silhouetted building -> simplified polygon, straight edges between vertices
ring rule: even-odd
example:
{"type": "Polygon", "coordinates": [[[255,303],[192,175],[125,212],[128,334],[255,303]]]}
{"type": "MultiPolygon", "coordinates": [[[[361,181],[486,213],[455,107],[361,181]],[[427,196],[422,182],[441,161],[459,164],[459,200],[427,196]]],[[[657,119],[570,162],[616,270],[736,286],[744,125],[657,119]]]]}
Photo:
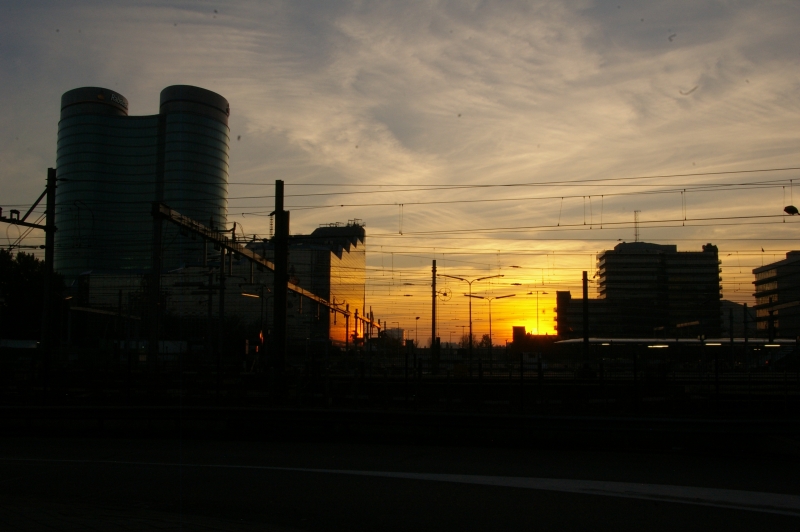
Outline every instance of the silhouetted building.
{"type": "Polygon", "coordinates": [[[516,343],[520,343],[524,341],[526,337],[526,330],[525,326],[512,326],[512,342],[516,344],[516,343]]]}
{"type": "MultiPolygon", "coordinates": [[[[72,341],[78,315],[86,324],[87,345],[98,338],[91,317],[126,316],[126,323],[138,322],[149,313],[148,274],[152,272],[154,235],[153,203],[161,203],[211,229],[227,231],[227,213],[229,133],[229,103],[221,96],[202,88],[180,85],[165,88],[161,93],[159,114],[150,116],[128,116],[128,99],[115,91],[89,86],[65,92],[62,96],[58,138],[55,254],[55,270],[64,276],[68,287],[69,324],[64,335],[72,341]]],[[[249,340],[251,345],[262,334],[268,338],[272,320],[272,272],[254,266],[238,254],[228,254],[225,265],[220,264],[220,252],[214,245],[169,223],[162,222],[161,276],[159,306],[164,312],[159,327],[163,341],[195,339],[208,352],[213,344],[249,340]],[[224,266],[226,277],[224,301],[220,301],[219,269],[224,266]]],[[[365,313],[365,228],[359,220],[343,225],[333,224],[290,239],[289,280],[354,315],[351,319],[291,292],[288,298],[287,332],[290,344],[317,342],[344,345],[363,342],[365,331],[360,319],[365,313]]],[[[270,260],[273,256],[271,242],[254,240],[247,247],[270,260]]],[[[130,342],[142,342],[142,328],[125,325],[130,342]]]]}
{"type": "Polygon", "coordinates": [[[388,328],[383,332],[384,336],[402,342],[405,338],[405,330],[402,328],[388,328]]]}
{"type": "MultiPolygon", "coordinates": [[[[63,339],[70,343],[99,341],[108,342],[107,325],[97,321],[110,315],[125,316],[128,341],[138,342],[142,331],[138,324],[146,309],[147,275],[152,269],[154,224],[152,214],[153,202],[161,202],[206,225],[225,228],[227,214],[228,154],[229,148],[228,103],[222,96],[202,88],[181,85],[167,87],[161,92],[159,114],[147,116],[128,116],[128,99],[113,90],[85,86],[62,94],[56,165],[58,183],[56,193],[54,269],[64,277],[68,296],[63,339]],[[79,334],[82,323],[85,334],[79,334]]],[[[164,308],[192,300],[188,320],[198,318],[198,326],[180,326],[183,335],[208,333],[208,322],[198,297],[191,294],[191,288],[174,288],[178,271],[189,274],[193,265],[210,264],[219,254],[201,241],[169,224],[163,224],[162,272],[170,272],[162,294],[164,308]]]]}
{"type": "MultiPolygon", "coordinates": [[[[704,245],[701,252],[678,252],[676,245],[662,245],[640,242],[620,244],[598,256],[598,300],[589,300],[589,327],[591,336],[628,337],[681,336],[703,334],[709,337],[720,336],[720,271],[717,247],[710,244],[704,245]]],[[[583,336],[582,298],[573,300],[569,292],[559,292],[557,298],[557,325],[559,336],[566,338],[583,336]]]]}
{"type": "Polygon", "coordinates": [[[733,335],[736,339],[745,337],[745,322],[747,325],[747,336],[751,338],[756,335],[755,313],[752,307],[746,308],[747,317],[745,320],[745,308],[743,304],[723,299],[720,303],[721,305],[721,337],[726,338],[730,337],[731,331],[731,320],[733,335]]]}
{"type": "MultiPolygon", "coordinates": [[[[292,235],[289,242],[289,273],[290,281],[329,301],[339,309],[350,311],[354,317],[350,320],[324,306],[309,301],[293,293],[289,295],[290,308],[286,318],[289,337],[298,340],[318,341],[330,339],[336,346],[357,345],[363,342],[366,332],[362,320],[356,320],[355,316],[365,317],[369,310],[366,306],[366,282],[365,225],[359,220],[351,220],[345,225],[334,223],[317,228],[309,235],[292,235]]],[[[271,241],[261,241],[248,244],[248,248],[270,260],[274,255],[271,241]]]]}
{"type": "Polygon", "coordinates": [[[800,251],[791,251],[786,254],[786,259],[762,266],[753,270],[756,302],[754,307],[756,314],[756,325],[760,335],[766,336],[790,338],[800,335],[800,251]],[[770,336],[770,320],[772,320],[773,330],[770,336]]]}
{"type": "MultiPolygon", "coordinates": [[[[68,286],[83,272],[143,272],[151,267],[153,236],[152,203],[160,202],[203,224],[224,228],[227,216],[228,155],[229,146],[229,104],[222,96],[202,88],[180,85],[168,87],[161,92],[159,114],[150,116],[128,116],[128,100],[120,94],[104,88],[87,87],[70,90],[62,95],[58,136],[55,253],[55,270],[65,276],[68,286]]],[[[204,243],[181,234],[176,226],[164,227],[165,250],[162,263],[167,271],[194,263],[203,264],[204,243]]]]}
{"type": "Polygon", "coordinates": [[[552,349],[554,344],[559,338],[554,335],[537,335],[526,333],[525,326],[512,326],[512,341],[507,350],[508,354],[515,356],[522,354],[529,358],[538,356],[544,353],[549,353],[552,349]]]}

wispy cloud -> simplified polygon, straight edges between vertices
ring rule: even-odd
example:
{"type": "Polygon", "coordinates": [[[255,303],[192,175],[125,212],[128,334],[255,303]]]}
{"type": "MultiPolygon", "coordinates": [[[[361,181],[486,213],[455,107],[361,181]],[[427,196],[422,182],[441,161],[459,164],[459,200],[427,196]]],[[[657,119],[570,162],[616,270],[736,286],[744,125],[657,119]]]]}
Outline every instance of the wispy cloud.
{"type": "MultiPolygon", "coordinates": [[[[133,5],[103,2],[33,2],[8,7],[0,24],[0,94],[6,104],[0,112],[0,161],[5,199],[18,204],[37,195],[45,167],[53,164],[60,93],[83,84],[107,86],[128,96],[133,114],[157,113],[158,92],[168,84],[195,84],[221,93],[232,103],[232,139],[231,180],[259,186],[231,185],[231,196],[269,195],[274,179],[285,179],[292,194],[308,190],[297,183],[328,183],[327,192],[343,184],[455,184],[518,183],[796,166],[800,111],[796,29],[800,16],[795,3],[699,2],[591,2],[576,2],[206,2],[156,2],[133,5]]],[[[780,213],[783,189],[617,196],[621,192],[643,191],[642,187],[610,187],[606,184],[528,189],[415,192],[291,199],[297,205],[330,205],[358,203],[404,203],[404,231],[556,225],[557,231],[515,232],[456,241],[424,239],[431,248],[454,242],[471,250],[584,249],[588,255],[632,234],[631,227],[597,230],[598,214],[606,222],[632,220],[632,210],[642,210],[642,220],[670,220],[687,212],[696,217],[780,213]],[[415,206],[411,203],[427,200],[535,197],[551,199],[415,206]],[[590,229],[565,231],[559,225],[582,223],[588,201],[590,229]]],[[[292,218],[296,231],[308,231],[321,222],[357,217],[366,220],[371,234],[399,233],[399,205],[301,210],[292,218]]],[[[646,237],[662,241],[746,235],[754,239],[785,234],[784,226],[642,228],[646,237]]],[[[673,178],[651,181],[653,188],[679,187],[683,184],[795,178],[796,173],[673,178]]],[[[231,218],[244,222],[249,232],[266,232],[266,219],[238,215],[271,203],[270,199],[231,200],[231,218]]],[[[559,259],[567,284],[574,258],[559,259]]],[[[397,246],[397,239],[376,239],[372,245],[397,246]]]]}

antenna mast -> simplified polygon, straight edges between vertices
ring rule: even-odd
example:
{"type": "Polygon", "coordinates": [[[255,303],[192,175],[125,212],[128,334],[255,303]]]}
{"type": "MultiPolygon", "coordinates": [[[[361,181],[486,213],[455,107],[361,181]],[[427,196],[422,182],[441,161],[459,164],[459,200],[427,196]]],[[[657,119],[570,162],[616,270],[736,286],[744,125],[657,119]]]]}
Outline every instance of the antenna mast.
{"type": "Polygon", "coordinates": [[[640,239],[639,220],[639,216],[640,210],[635,210],[634,213],[634,228],[635,230],[634,241],[639,243],[640,239]]]}

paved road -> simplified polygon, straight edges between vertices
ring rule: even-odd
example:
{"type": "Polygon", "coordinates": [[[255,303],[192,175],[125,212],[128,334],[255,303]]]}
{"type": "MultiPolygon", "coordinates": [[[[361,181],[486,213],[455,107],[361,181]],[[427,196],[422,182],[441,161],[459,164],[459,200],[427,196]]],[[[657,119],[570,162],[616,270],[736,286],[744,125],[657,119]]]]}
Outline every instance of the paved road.
{"type": "Polygon", "coordinates": [[[797,454],[762,456],[747,453],[717,454],[590,452],[517,449],[368,445],[337,443],[287,443],[242,441],[46,438],[21,437],[0,439],[0,529],[5,530],[436,530],[759,530],[800,530],[800,460],[797,454]]]}

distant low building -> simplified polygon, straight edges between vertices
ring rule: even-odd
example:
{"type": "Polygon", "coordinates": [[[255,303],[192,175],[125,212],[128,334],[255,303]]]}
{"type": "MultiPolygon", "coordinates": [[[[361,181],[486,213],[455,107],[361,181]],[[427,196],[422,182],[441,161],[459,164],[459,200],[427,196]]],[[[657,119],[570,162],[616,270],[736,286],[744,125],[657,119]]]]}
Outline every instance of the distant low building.
{"type": "Polygon", "coordinates": [[[731,324],[734,338],[743,338],[746,332],[748,337],[755,337],[757,334],[755,318],[755,312],[752,307],[746,307],[742,304],[723,299],[721,302],[721,336],[724,338],[731,336],[731,324]]]}
{"type": "Polygon", "coordinates": [[[512,326],[512,336],[513,340],[509,346],[511,354],[525,354],[532,356],[548,352],[552,349],[554,344],[559,338],[553,335],[535,335],[530,333],[526,333],[526,328],[523,326],[512,326]]]}
{"type": "Polygon", "coordinates": [[[384,330],[384,336],[402,342],[405,336],[405,332],[403,328],[389,328],[384,330]]]}

